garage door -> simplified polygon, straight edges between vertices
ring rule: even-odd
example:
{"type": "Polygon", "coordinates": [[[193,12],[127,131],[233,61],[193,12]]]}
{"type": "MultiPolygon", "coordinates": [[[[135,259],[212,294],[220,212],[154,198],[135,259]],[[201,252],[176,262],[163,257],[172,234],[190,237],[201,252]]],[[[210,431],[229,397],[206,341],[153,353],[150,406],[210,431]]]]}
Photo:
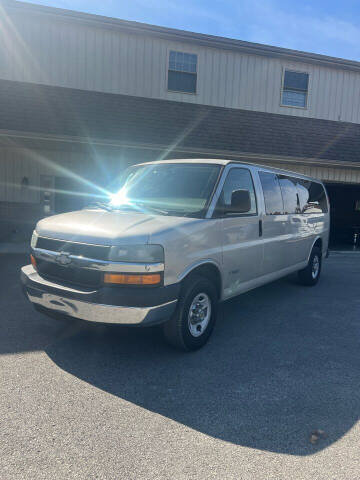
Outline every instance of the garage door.
{"type": "Polygon", "coordinates": [[[353,248],[360,248],[360,185],[333,183],[326,183],[326,186],[330,201],[331,223],[330,240],[332,248],[342,248],[346,249],[353,248]]]}

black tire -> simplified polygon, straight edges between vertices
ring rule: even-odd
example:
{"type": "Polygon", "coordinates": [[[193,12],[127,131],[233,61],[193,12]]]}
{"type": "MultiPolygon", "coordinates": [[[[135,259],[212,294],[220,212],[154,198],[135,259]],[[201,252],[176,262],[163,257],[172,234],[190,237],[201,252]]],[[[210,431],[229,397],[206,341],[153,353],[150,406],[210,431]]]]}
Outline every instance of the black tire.
{"type": "Polygon", "coordinates": [[[307,267],[302,270],[298,272],[299,281],[306,286],[312,286],[316,285],[319,280],[321,272],[322,262],[322,253],[320,247],[314,247],[311,253],[307,267]],[[318,262],[318,267],[316,271],[318,273],[314,273],[315,263],[318,262]]]}
{"type": "MultiPolygon", "coordinates": [[[[216,320],[218,305],[218,293],[213,283],[206,278],[198,275],[193,275],[184,281],[181,293],[176,310],[172,318],[163,325],[163,331],[166,341],[177,348],[187,351],[197,350],[206,344],[213,330],[216,320]],[[196,337],[191,333],[191,329],[193,330],[202,327],[202,323],[191,322],[189,318],[190,308],[193,302],[200,294],[199,300],[210,301],[211,307],[210,317],[207,324],[204,328],[196,331],[196,337]]],[[[204,308],[200,313],[204,315],[204,311],[208,312],[208,308],[204,308]]]]}

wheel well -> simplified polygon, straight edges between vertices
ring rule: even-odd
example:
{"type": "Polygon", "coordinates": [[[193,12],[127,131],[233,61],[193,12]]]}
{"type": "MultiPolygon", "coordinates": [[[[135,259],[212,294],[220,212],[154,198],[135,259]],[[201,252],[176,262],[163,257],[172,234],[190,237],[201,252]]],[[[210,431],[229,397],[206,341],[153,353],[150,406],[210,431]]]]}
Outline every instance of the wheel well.
{"type": "Polygon", "coordinates": [[[193,269],[183,280],[183,281],[194,275],[202,276],[212,280],[216,288],[219,299],[221,296],[221,290],[222,286],[221,275],[219,270],[214,264],[208,263],[199,266],[193,269]]]}
{"type": "Polygon", "coordinates": [[[317,247],[320,248],[320,249],[322,253],[322,244],[323,246],[322,239],[320,238],[318,239],[317,239],[313,246],[313,247],[317,247]]]}

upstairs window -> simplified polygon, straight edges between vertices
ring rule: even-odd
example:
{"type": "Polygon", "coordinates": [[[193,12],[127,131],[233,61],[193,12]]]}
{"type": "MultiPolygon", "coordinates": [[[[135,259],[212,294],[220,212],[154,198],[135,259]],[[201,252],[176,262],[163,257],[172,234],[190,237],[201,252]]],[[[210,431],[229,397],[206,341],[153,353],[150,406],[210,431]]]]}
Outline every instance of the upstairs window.
{"type": "Polygon", "coordinates": [[[283,82],[282,97],[281,103],[285,106],[291,106],[303,108],[306,108],[307,104],[308,91],[309,77],[309,73],[298,72],[287,70],[285,70],[283,82]]]}
{"type": "Polygon", "coordinates": [[[173,91],[196,94],[197,74],[197,55],[193,54],[175,51],[170,51],[169,57],[168,80],[168,90],[173,91]]]}

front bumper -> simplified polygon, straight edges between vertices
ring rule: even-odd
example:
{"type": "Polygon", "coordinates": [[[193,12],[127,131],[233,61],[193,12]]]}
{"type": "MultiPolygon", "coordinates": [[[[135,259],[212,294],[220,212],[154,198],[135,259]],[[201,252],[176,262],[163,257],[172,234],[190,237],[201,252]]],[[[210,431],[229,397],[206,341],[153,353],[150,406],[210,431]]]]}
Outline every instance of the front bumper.
{"type": "MultiPolygon", "coordinates": [[[[138,304],[142,306],[134,305],[134,295],[132,295],[131,306],[116,304],[119,296],[115,294],[120,291],[111,287],[102,291],[82,290],[52,282],[41,277],[30,264],[21,268],[21,279],[25,295],[34,305],[51,314],[59,314],[92,322],[128,325],[148,325],[160,323],[167,320],[176,310],[178,286],[163,287],[160,295],[161,303],[153,305],[153,301],[147,306],[139,294],[138,304]],[[113,299],[114,304],[102,303],[102,299],[113,299]]],[[[154,291],[152,296],[154,300],[154,291]]]]}

